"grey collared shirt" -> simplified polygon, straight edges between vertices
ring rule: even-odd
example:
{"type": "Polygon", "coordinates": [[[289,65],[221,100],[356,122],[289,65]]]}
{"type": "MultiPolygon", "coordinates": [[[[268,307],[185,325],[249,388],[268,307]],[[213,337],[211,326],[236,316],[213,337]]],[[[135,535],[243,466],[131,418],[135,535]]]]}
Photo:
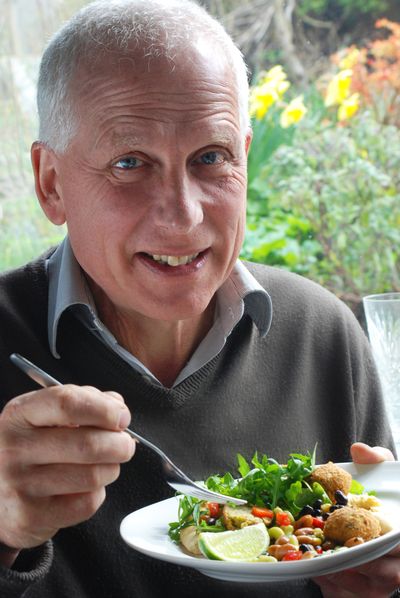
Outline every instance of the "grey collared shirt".
{"type": "MultiPolygon", "coordinates": [[[[58,359],[57,344],[57,331],[60,317],[67,308],[75,309],[76,314],[87,327],[134,368],[157,383],[162,384],[151,371],[132,354],[121,346],[116,339],[99,318],[94,301],[84,274],[74,255],[67,236],[47,262],[49,277],[48,334],[50,348],[53,355],[58,359]]],[[[270,297],[242,263],[238,260],[230,276],[217,292],[217,299],[213,325],[175,380],[173,387],[201,368],[221,351],[228,337],[245,312],[252,318],[262,336],[267,335],[272,319],[272,305],[270,297]]]]}

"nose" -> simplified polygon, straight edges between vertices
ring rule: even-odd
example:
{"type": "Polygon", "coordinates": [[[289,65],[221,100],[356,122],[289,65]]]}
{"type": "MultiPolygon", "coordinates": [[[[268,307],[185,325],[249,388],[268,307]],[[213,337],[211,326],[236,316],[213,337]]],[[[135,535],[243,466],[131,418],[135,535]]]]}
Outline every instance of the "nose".
{"type": "Polygon", "coordinates": [[[202,223],[204,218],[203,209],[203,204],[201,191],[194,183],[190,181],[188,176],[174,176],[169,181],[164,181],[159,190],[159,196],[156,200],[155,204],[154,217],[155,223],[158,227],[174,231],[177,234],[187,234],[193,231],[198,225],[202,223]]]}

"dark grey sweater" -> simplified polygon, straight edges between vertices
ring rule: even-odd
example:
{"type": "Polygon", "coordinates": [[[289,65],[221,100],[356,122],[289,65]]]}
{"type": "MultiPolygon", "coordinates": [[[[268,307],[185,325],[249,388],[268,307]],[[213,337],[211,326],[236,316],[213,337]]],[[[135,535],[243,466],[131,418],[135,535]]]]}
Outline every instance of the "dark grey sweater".
{"type": "MultiPolygon", "coordinates": [[[[156,442],[177,464],[195,479],[202,479],[215,472],[235,471],[237,451],[250,458],[255,450],[285,462],[290,452],[308,452],[318,442],[317,461],[348,461],[350,444],[356,440],[393,447],[367,339],[350,311],[332,295],[317,285],[298,276],[264,266],[248,265],[250,270],[271,295],[274,312],[271,330],[265,338],[260,337],[250,318],[245,315],[230,336],[222,352],[208,364],[173,389],[160,388],[131,368],[89,332],[71,312],[64,314],[60,323],[58,345],[61,360],[54,359],[49,352],[47,333],[47,281],[43,259],[0,277],[0,399],[3,406],[10,398],[37,387],[9,362],[9,353],[19,352],[63,382],[94,385],[104,390],[117,390],[123,395],[132,413],[132,426],[141,434],[156,442]]],[[[7,598],[155,598],[169,595],[179,598],[213,596],[234,598],[270,596],[307,598],[321,595],[317,585],[305,580],[285,585],[234,584],[210,579],[197,572],[143,556],[124,544],[119,535],[119,525],[124,516],[137,509],[172,496],[173,491],[164,483],[156,457],[144,447],[138,446],[135,457],[123,466],[119,479],[108,488],[106,501],[94,517],[84,523],[58,532],[51,542],[34,550],[22,552],[13,570],[0,569],[0,596],[7,598]]]]}

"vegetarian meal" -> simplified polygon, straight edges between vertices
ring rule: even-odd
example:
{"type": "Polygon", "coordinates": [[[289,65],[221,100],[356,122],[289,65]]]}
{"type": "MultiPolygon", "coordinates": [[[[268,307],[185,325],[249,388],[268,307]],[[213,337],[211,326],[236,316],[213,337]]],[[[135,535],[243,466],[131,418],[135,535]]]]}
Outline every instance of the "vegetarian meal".
{"type": "Polygon", "coordinates": [[[380,536],[390,530],[391,526],[381,513],[381,503],[373,492],[368,492],[345,470],[332,462],[315,466],[315,449],[313,455],[291,454],[286,464],[282,465],[265,455],[260,458],[255,454],[250,464],[239,454],[238,459],[240,478],[235,478],[229,473],[209,477],[205,483],[206,487],[229,496],[245,499],[248,503],[244,506],[203,501],[184,495],[179,498],[178,521],[169,524],[169,537],[190,554],[217,560],[267,562],[284,562],[311,559],[362,544],[380,536]]]}

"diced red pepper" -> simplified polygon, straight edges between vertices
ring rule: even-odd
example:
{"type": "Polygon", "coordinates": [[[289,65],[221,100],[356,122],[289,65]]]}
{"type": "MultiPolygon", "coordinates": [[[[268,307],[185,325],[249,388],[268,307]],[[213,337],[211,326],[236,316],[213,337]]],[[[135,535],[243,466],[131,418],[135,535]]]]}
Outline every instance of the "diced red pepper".
{"type": "Polygon", "coordinates": [[[220,514],[220,504],[216,502],[208,502],[207,504],[207,508],[209,512],[211,518],[218,518],[220,514]]]}
{"type": "Polygon", "coordinates": [[[294,561],[299,560],[301,559],[303,554],[302,551],[298,550],[290,550],[283,556],[281,560],[284,561],[294,561]]]}
{"type": "Polygon", "coordinates": [[[323,552],[323,550],[321,546],[316,546],[314,547],[315,551],[319,554],[322,554],[323,552]]]}
{"type": "Polygon", "coordinates": [[[317,517],[313,517],[313,527],[323,529],[325,524],[325,523],[321,518],[317,517]]]}
{"type": "Polygon", "coordinates": [[[255,517],[272,519],[274,515],[273,511],[267,508],[254,506],[251,511],[252,515],[256,516],[255,517]]]}
{"type": "Polygon", "coordinates": [[[279,512],[277,513],[276,514],[276,521],[277,525],[285,527],[291,525],[291,520],[288,514],[284,512],[279,512]]]}

